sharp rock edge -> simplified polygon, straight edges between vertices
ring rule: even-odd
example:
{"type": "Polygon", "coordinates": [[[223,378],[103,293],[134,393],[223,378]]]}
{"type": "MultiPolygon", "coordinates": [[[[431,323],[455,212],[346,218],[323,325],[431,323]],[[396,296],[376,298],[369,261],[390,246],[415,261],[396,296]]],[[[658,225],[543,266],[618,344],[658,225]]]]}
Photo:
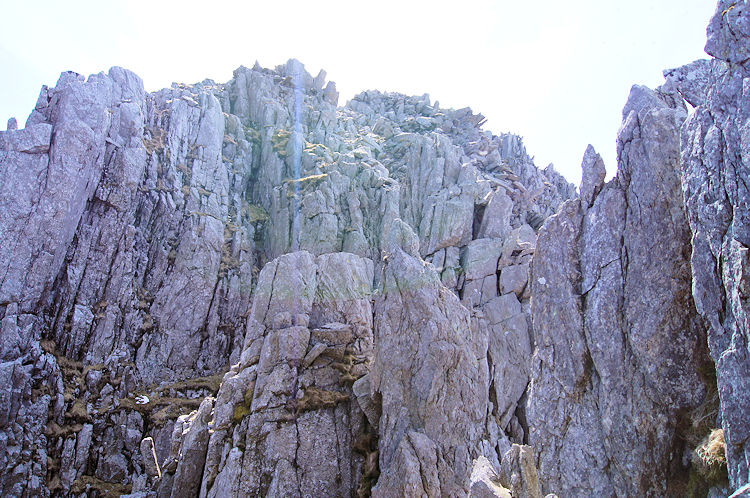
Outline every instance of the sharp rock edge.
{"type": "Polygon", "coordinates": [[[54,88],[45,88],[22,130],[12,118],[0,141],[0,378],[0,488],[5,496],[550,496],[715,496],[746,492],[750,459],[750,333],[747,316],[750,195],[747,191],[750,13],[747,2],[720,2],[708,28],[707,52],[714,57],[665,72],[665,84],[654,90],[634,85],[625,107],[618,139],[618,174],[606,184],[604,163],[593,148],[586,149],[579,192],[550,167],[537,169],[518,136],[482,131],[483,117],[467,109],[443,109],[425,97],[367,91],[339,108],[336,87],[323,72],[314,77],[296,60],[273,69],[240,67],[228,83],[203,82],[146,93],[138,76],[119,67],[87,78],[64,72],[54,88]]]}

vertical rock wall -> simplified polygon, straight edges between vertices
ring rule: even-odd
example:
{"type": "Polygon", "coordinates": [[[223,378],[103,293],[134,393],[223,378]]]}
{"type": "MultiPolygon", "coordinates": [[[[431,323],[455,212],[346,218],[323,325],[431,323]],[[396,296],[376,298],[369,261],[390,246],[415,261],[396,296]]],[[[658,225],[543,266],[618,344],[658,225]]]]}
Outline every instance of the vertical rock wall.
{"type": "Polygon", "coordinates": [[[532,316],[536,346],[528,402],[529,443],[537,450],[539,469],[544,489],[567,495],[657,496],[680,493],[684,438],[679,432],[685,416],[704,401],[706,390],[699,373],[705,361],[705,334],[692,302],[689,260],[690,234],[683,206],[680,173],[679,129],[687,114],[680,99],[662,89],[655,92],[635,85],[623,112],[624,121],[618,136],[618,176],[604,185],[604,165],[591,146],[584,156],[580,198],[567,203],[542,226],[531,271],[532,316]]]}
{"type": "MultiPolygon", "coordinates": [[[[0,419],[5,467],[1,483],[7,495],[104,494],[145,488],[169,494],[175,485],[192,489],[201,457],[209,463],[199,483],[205,493],[224,493],[232,481],[226,462],[247,461],[245,476],[267,491],[277,472],[288,473],[296,459],[255,453],[254,464],[239,439],[257,443],[273,432],[260,422],[270,407],[250,404],[229,418],[244,423],[243,432],[210,442],[205,431],[216,431],[216,419],[247,382],[269,382],[281,375],[273,365],[299,362],[282,354],[260,370],[237,366],[243,355],[287,327],[251,317],[251,303],[280,297],[258,279],[267,262],[291,252],[309,255],[332,297],[350,288],[338,259],[320,260],[329,253],[372,261],[370,287],[378,289],[403,279],[391,267],[419,269],[427,289],[398,299],[417,299],[424,292],[434,297],[423,305],[424,314],[441,313],[446,323],[422,335],[444,337],[458,362],[470,361],[470,375],[458,382],[444,372],[443,357],[404,367],[403,376],[415,372],[457,394],[452,406],[475,392],[477,400],[424,433],[441,455],[434,465],[457,469],[429,491],[467,489],[472,458],[483,454],[498,468],[500,456],[525,434],[517,409],[528,381],[529,336],[527,271],[539,223],[575,192],[553,169],[537,170],[518,137],[481,131],[483,117],[468,110],[441,109],[424,97],[365,92],[340,109],[334,84],[308,74],[298,61],[273,70],[240,68],[226,85],[208,81],[146,93],[138,77],[120,68],[86,78],[66,72],[55,88],[44,88],[25,129],[0,132],[0,158],[6,181],[2,186],[0,227],[8,243],[0,247],[0,328],[8,414],[0,419]],[[455,421],[474,434],[456,454],[447,427],[455,421]],[[409,255],[400,263],[385,260],[398,247],[409,255]],[[192,463],[179,465],[188,453],[192,463]]],[[[336,368],[325,374],[329,379],[304,380],[310,366],[296,365],[296,375],[323,411],[282,407],[305,421],[305,434],[332,419],[342,442],[336,457],[345,478],[335,487],[343,494],[374,486],[381,466],[388,472],[405,428],[413,442],[439,411],[431,402],[398,418],[399,429],[379,424],[381,399],[420,399],[423,393],[401,392],[380,373],[376,383],[343,371],[344,391],[328,395],[336,368]],[[384,435],[391,450],[379,454],[377,440],[384,435]]],[[[374,338],[381,330],[384,346],[415,319],[360,317],[352,339],[371,341],[355,364],[338,358],[338,369],[386,369],[396,358],[377,356],[374,338]]],[[[343,322],[351,313],[322,298],[307,312],[310,347],[354,347],[314,337],[348,333],[322,326],[343,322]]],[[[318,469],[296,473],[301,494],[318,469]]],[[[389,298],[366,298],[386,317],[389,298]]],[[[288,291],[320,288],[305,280],[288,291]]],[[[268,444],[270,454],[279,449],[272,439],[268,444]]]]}
{"type": "Polygon", "coordinates": [[[745,1],[733,2],[720,1],[708,28],[707,52],[717,59],[684,73],[694,76],[681,78],[680,91],[691,97],[695,110],[682,128],[682,184],[692,236],[691,262],[695,303],[708,327],[708,343],[716,368],[720,402],[720,419],[726,443],[726,454],[730,482],[733,488],[738,488],[749,481],[750,456],[750,327],[748,320],[748,248],[750,244],[750,192],[748,188],[750,149],[747,132],[749,124],[750,82],[747,61],[750,48],[750,7],[745,1]]]}
{"type": "Polygon", "coordinates": [[[748,330],[745,310],[748,214],[745,85],[750,15],[745,2],[721,2],[709,27],[707,51],[716,58],[664,72],[668,81],[655,91],[635,86],[627,102],[618,139],[618,175],[605,185],[604,165],[593,149],[586,150],[579,193],[552,169],[538,170],[518,137],[482,131],[483,117],[467,109],[442,109],[428,98],[367,91],[340,108],[335,85],[292,60],[274,70],[240,67],[226,85],[207,81],[146,93],[138,76],[119,68],[87,78],[64,72],[55,88],[44,88],[25,128],[0,132],[0,377],[0,488],[5,496],[104,495],[137,492],[150,496],[485,496],[540,496],[541,490],[573,495],[660,496],[707,492],[695,460],[710,442],[725,441],[731,488],[748,483],[748,330]]]}

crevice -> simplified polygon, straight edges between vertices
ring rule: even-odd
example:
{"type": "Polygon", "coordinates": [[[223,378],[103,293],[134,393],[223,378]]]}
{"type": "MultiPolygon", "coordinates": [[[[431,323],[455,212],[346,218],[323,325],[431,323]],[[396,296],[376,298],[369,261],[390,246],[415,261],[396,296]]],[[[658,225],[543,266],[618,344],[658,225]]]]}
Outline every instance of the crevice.
{"type": "MultiPolygon", "coordinates": [[[[601,277],[601,272],[613,263],[620,261],[620,258],[616,258],[600,266],[597,270],[596,278],[586,290],[582,289],[581,298],[585,298],[589,292],[595,288],[599,281],[601,277]]],[[[585,303],[583,309],[586,309],[585,303]]]]}
{"type": "Polygon", "coordinates": [[[277,261],[274,267],[274,272],[273,276],[271,280],[271,288],[268,296],[268,300],[265,313],[264,314],[263,319],[264,323],[268,318],[268,314],[270,310],[272,301],[274,294],[274,287],[278,270],[279,262],[277,261]]]}
{"type": "Polygon", "coordinates": [[[487,206],[486,204],[475,204],[473,210],[472,236],[472,240],[476,240],[478,238],[481,225],[484,218],[484,214],[487,206]]]}
{"type": "Polygon", "coordinates": [[[531,383],[527,384],[521,397],[518,401],[516,409],[514,414],[524,432],[523,439],[523,445],[529,445],[529,436],[530,430],[526,413],[526,404],[528,397],[528,390],[531,383]]]}

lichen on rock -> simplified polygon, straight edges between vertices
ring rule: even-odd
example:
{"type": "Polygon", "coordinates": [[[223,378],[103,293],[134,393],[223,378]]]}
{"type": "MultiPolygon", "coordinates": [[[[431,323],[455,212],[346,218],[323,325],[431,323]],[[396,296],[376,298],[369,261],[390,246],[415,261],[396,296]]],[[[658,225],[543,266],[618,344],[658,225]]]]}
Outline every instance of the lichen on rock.
{"type": "Polygon", "coordinates": [[[741,492],[748,481],[747,247],[747,52],[749,36],[747,2],[720,1],[708,30],[707,51],[716,58],[665,71],[665,84],[654,90],[635,85],[625,105],[618,141],[618,173],[609,183],[602,160],[591,146],[584,154],[579,192],[551,167],[538,169],[517,136],[483,131],[484,117],[468,109],[445,109],[423,97],[367,90],[339,108],[337,87],[293,60],[274,69],[239,67],[227,83],[208,81],[146,93],[139,77],[121,67],[88,77],[63,72],[55,88],[44,87],[24,128],[11,121],[0,138],[0,328],[0,491],[7,496],[319,496],[493,496],[592,495],[643,496],[741,492]]]}

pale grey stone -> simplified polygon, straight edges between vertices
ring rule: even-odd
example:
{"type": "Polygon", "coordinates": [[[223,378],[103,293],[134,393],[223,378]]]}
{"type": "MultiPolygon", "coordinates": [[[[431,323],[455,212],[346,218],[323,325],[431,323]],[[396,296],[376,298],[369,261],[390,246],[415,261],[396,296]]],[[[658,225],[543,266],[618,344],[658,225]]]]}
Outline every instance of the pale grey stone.
{"type": "Polygon", "coordinates": [[[379,438],[381,476],[373,493],[387,496],[400,494],[414,483],[422,483],[420,467],[429,480],[417,488],[428,494],[444,494],[467,493],[471,464],[470,455],[481,434],[477,425],[486,413],[487,400],[469,394],[487,384],[487,367],[468,359],[483,357],[482,346],[469,340],[470,321],[468,313],[455,296],[440,284],[435,273],[412,256],[400,251],[389,258],[376,307],[377,351],[370,375],[373,390],[382,396],[382,414],[379,426],[379,438]],[[436,362],[456,362],[465,366],[452,376],[437,366],[436,362]],[[414,432],[412,424],[424,428],[424,434],[414,432]],[[438,391],[442,394],[435,396],[429,394],[438,391]]]}
{"type": "Polygon", "coordinates": [[[746,484],[737,490],[728,497],[731,498],[737,498],[746,497],[750,496],[750,484],[746,484]]]}
{"type": "Polygon", "coordinates": [[[39,124],[31,125],[21,130],[9,127],[7,132],[0,132],[0,142],[2,149],[12,152],[36,154],[48,152],[50,145],[53,126],[44,122],[39,124]]]}
{"type": "MultiPolygon", "coordinates": [[[[416,423],[401,451],[406,462],[423,462],[426,470],[411,475],[415,483],[425,478],[427,493],[467,491],[471,463],[487,422],[503,442],[482,449],[496,461],[499,445],[507,443],[479,393],[489,393],[487,347],[492,330],[474,325],[451,291],[477,288],[477,312],[497,295],[497,246],[479,269],[458,257],[474,236],[521,240],[523,255],[508,252],[513,264],[527,264],[533,252],[533,228],[517,224],[531,211],[544,218],[575,192],[554,169],[538,170],[517,136],[495,136],[481,129],[484,118],[468,109],[443,109],[425,97],[365,91],[340,109],[335,85],[322,72],[314,79],[297,60],[272,70],[239,68],[225,85],[207,81],[146,93],[139,77],[119,67],[89,77],[63,72],[55,88],[44,87],[24,129],[0,131],[0,230],[9,244],[0,244],[0,376],[6,380],[0,392],[0,458],[18,463],[0,479],[3,495],[46,495],[47,461],[65,460],[65,482],[90,474],[107,481],[134,482],[143,493],[258,494],[310,494],[310,488],[347,496],[376,484],[380,446],[374,433],[383,431],[380,390],[352,393],[352,385],[372,371],[377,354],[375,321],[408,331],[387,299],[398,299],[404,307],[427,296],[414,320],[440,314],[440,332],[450,339],[435,346],[437,357],[415,370],[451,385],[450,399],[429,409],[427,435],[416,423]],[[168,397],[189,402],[217,395],[213,412],[201,405],[200,418],[179,418],[159,400],[168,397]],[[146,482],[140,442],[152,436],[163,474],[160,482],[146,482]],[[309,455],[326,454],[332,463],[299,462],[273,440],[302,444],[309,455]],[[464,413],[454,414],[470,438],[459,442],[439,412],[449,410],[470,398],[464,413]],[[415,280],[388,275],[389,258],[400,259],[406,251],[415,280]],[[428,269],[416,272],[420,257],[443,253],[440,280],[428,269]],[[471,371],[455,380],[454,349],[471,371]],[[228,365],[232,365],[217,394],[209,387],[228,365]],[[301,435],[286,439],[300,418],[306,423],[301,435]],[[67,428],[83,424],[73,444],[67,428]],[[245,451],[266,440],[261,455],[245,451]],[[132,410],[137,394],[150,400],[132,410]],[[163,425],[144,423],[166,415],[163,425]],[[483,273],[466,281],[466,271],[483,273]],[[379,313],[372,303],[382,299],[379,313]]],[[[513,391],[502,410],[516,404],[527,380],[498,368],[493,379],[513,391]]],[[[502,324],[515,338],[522,330],[520,317],[502,324]]],[[[415,338],[398,359],[413,356],[421,343],[415,338]]],[[[425,324],[419,337],[432,335],[425,324]]]]}
{"type": "Polygon", "coordinates": [[[542,498],[542,494],[537,472],[533,450],[530,446],[514,444],[503,456],[499,476],[499,481],[508,488],[513,496],[522,496],[532,498],[542,498]]]}
{"type": "Polygon", "coordinates": [[[688,257],[691,240],[683,205],[680,172],[679,129],[685,114],[679,106],[672,108],[657,93],[642,87],[634,87],[625,107],[624,120],[618,140],[618,175],[596,194],[596,188],[581,189],[591,193],[577,201],[569,201],[541,227],[531,271],[531,313],[536,347],[526,413],[529,429],[529,443],[538,453],[538,467],[543,490],[566,494],[602,495],[665,494],[676,477],[668,471],[677,425],[678,410],[692,410],[704,401],[706,388],[697,368],[705,359],[703,328],[692,305],[688,257]]]}
{"type": "Polygon", "coordinates": [[[667,70],[664,71],[664,76],[667,81],[673,84],[681,96],[690,104],[695,107],[705,104],[712,84],[721,78],[727,72],[727,63],[716,59],[700,59],[681,67],[667,70]]]}
{"type": "Polygon", "coordinates": [[[150,477],[155,478],[161,478],[161,471],[157,459],[154,446],[154,442],[152,438],[148,437],[143,439],[140,445],[140,452],[146,474],[150,477]]]}
{"type": "Polygon", "coordinates": [[[82,475],[86,470],[86,466],[93,435],[93,424],[84,424],[81,430],[77,435],[76,442],[76,455],[75,462],[76,476],[82,475]]]}
{"type": "Polygon", "coordinates": [[[478,459],[474,460],[470,480],[469,498],[492,498],[496,497],[509,498],[512,496],[509,490],[502,487],[499,482],[499,478],[488,460],[481,455],[478,459]]]}
{"type": "Polygon", "coordinates": [[[504,267],[500,273],[499,286],[501,294],[514,293],[520,298],[523,293],[528,281],[529,264],[524,264],[522,265],[513,265],[504,267]]]}
{"type": "Polygon", "coordinates": [[[718,59],[735,64],[744,64],[750,57],[750,14],[746,1],[734,2],[727,0],[718,0],[715,13],[707,28],[707,42],[705,48],[706,53],[718,59]]]}
{"type": "Polygon", "coordinates": [[[74,465],[75,453],[75,445],[76,441],[75,438],[69,438],[65,440],[60,465],[60,477],[64,489],[69,489],[76,476],[76,470],[74,465]]]}
{"type": "Polygon", "coordinates": [[[488,303],[484,308],[485,313],[488,319],[491,324],[498,324],[508,319],[521,313],[522,311],[521,305],[518,300],[515,294],[508,293],[497,297],[488,303]]]}
{"type": "Polygon", "coordinates": [[[585,151],[582,163],[582,177],[581,184],[579,188],[581,203],[585,208],[591,207],[594,200],[603,187],[606,174],[605,166],[601,158],[590,144],[585,151]]]}
{"type": "Polygon", "coordinates": [[[502,190],[496,190],[492,195],[485,209],[478,234],[480,238],[493,238],[504,239],[508,234],[511,228],[510,221],[513,207],[513,203],[510,197],[502,190]]]}
{"type": "Polygon", "coordinates": [[[479,239],[473,241],[467,245],[461,256],[461,265],[464,273],[467,280],[477,280],[496,273],[497,268],[502,249],[502,242],[498,239],[479,239]]]}
{"type": "Polygon", "coordinates": [[[187,421],[187,428],[182,428],[185,433],[179,453],[177,466],[172,487],[171,497],[188,496],[195,496],[199,492],[209,439],[209,422],[214,400],[207,397],[201,404],[199,409],[190,416],[187,421]]]}
{"type": "Polygon", "coordinates": [[[747,436],[750,426],[750,413],[747,408],[750,401],[750,384],[746,373],[750,367],[747,346],[750,335],[746,299],[748,295],[748,249],[750,242],[748,199],[750,195],[746,185],[747,167],[750,150],[747,115],[748,93],[748,73],[745,66],[750,39],[747,2],[718,1],[715,15],[708,26],[706,51],[717,59],[705,64],[710,67],[712,74],[693,80],[692,93],[707,95],[681,128],[682,186],[692,240],[691,264],[694,302],[707,328],[709,350],[715,365],[720,403],[718,416],[726,443],[726,456],[730,490],[744,487],[749,480],[750,454],[747,436]]]}

